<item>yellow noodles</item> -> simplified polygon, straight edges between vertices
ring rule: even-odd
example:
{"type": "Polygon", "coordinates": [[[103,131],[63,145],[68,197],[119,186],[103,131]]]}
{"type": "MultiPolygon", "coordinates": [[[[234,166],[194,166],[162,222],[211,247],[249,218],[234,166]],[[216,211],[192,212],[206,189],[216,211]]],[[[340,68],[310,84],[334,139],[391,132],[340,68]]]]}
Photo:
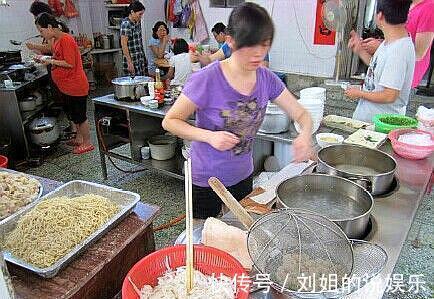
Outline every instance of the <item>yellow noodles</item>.
{"type": "Polygon", "coordinates": [[[43,201],[20,219],[16,227],[5,239],[5,248],[14,255],[29,263],[42,268],[49,267],[69,252],[78,244],[97,230],[119,211],[119,207],[109,200],[103,197],[91,194],[88,194],[74,198],[60,197],[48,199],[43,201]]]}

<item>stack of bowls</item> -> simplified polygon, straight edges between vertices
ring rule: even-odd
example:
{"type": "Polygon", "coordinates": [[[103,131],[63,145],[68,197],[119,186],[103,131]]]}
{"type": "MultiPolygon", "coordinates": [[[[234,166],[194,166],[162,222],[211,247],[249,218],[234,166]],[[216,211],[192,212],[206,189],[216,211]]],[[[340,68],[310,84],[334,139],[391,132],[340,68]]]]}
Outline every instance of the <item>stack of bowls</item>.
{"type": "MultiPolygon", "coordinates": [[[[313,126],[312,133],[315,133],[318,129],[321,123],[323,117],[324,111],[324,105],[326,98],[326,89],[319,87],[310,87],[312,88],[307,88],[300,91],[300,98],[298,102],[310,113],[312,120],[313,126]]],[[[294,124],[297,132],[300,132],[300,127],[296,121],[294,124]]]]}

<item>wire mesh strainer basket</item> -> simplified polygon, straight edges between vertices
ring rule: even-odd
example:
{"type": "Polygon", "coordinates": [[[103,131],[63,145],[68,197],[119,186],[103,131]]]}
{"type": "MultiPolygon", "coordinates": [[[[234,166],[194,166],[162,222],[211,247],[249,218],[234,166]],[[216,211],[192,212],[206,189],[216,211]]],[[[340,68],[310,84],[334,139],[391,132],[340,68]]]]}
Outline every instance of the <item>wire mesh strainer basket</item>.
{"type": "Polygon", "coordinates": [[[344,278],[350,276],[353,268],[353,253],[351,243],[341,229],[334,223],[321,215],[305,210],[287,208],[274,211],[261,217],[251,226],[248,236],[248,249],[256,270],[262,273],[269,274],[274,287],[280,291],[284,292],[304,294],[322,293],[339,289],[342,285],[344,278]]]}

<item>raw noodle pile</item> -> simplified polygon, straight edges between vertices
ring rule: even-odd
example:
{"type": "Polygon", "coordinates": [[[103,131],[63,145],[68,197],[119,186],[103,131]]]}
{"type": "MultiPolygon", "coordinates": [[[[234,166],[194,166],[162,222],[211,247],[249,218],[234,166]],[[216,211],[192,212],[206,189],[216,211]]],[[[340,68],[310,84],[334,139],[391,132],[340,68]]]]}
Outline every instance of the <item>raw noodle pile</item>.
{"type": "Polygon", "coordinates": [[[180,267],[175,270],[165,273],[163,277],[158,278],[158,285],[154,288],[148,285],[142,286],[140,299],[182,299],[186,298],[193,299],[235,299],[236,287],[235,280],[225,276],[214,277],[205,275],[199,271],[195,270],[194,275],[194,288],[188,297],[186,294],[186,267],[180,267]]]}
{"type": "Polygon", "coordinates": [[[52,198],[44,200],[37,205],[28,213],[19,220],[16,228],[6,236],[4,247],[12,254],[35,266],[43,268],[51,266],[57,261],[71,251],[74,247],[93,233],[103,225],[119,211],[119,206],[115,204],[111,201],[103,197],[91,194],[87,194],[76,198],[60,197],[52,198]]]}

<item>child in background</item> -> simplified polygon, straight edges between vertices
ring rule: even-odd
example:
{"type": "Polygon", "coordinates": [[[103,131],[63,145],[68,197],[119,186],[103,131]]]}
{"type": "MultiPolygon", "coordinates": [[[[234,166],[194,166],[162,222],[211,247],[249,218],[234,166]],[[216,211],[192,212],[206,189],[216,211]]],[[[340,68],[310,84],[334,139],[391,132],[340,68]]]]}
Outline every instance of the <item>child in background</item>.
{"type": "Polygon", "coordinates": [[[405,115],[409,98],[415,64],[415,49],[406,29],[407,16],[411,2],[410,0],[378,0],[375,20],[379,28],[384,32],[385,39],[372,57],[363,47],[362,41],[358,35],[353,31],[348,46],[356,54],[369,66],[362,90],[354,88],[348,88],[345,92],[346,96],[352,99],[358,100],[358,104],[352,118],[363,121],[371,122],[374,115],[383,113],[400,114],[405,115]]]}
{"type": "Polygon", "coordinates": [[[168,72],[166,76],[167,81],[165,82],[168,87],[170,84],[175,85],[184,85],[189,76],[192,72],[192,67],[191,60],[189,52],[189,47],[187,43],[184,39],[177,39],[174,44],[173,51],[175,55],[171,57],[169,61],[170,67],[168,72]]]}

